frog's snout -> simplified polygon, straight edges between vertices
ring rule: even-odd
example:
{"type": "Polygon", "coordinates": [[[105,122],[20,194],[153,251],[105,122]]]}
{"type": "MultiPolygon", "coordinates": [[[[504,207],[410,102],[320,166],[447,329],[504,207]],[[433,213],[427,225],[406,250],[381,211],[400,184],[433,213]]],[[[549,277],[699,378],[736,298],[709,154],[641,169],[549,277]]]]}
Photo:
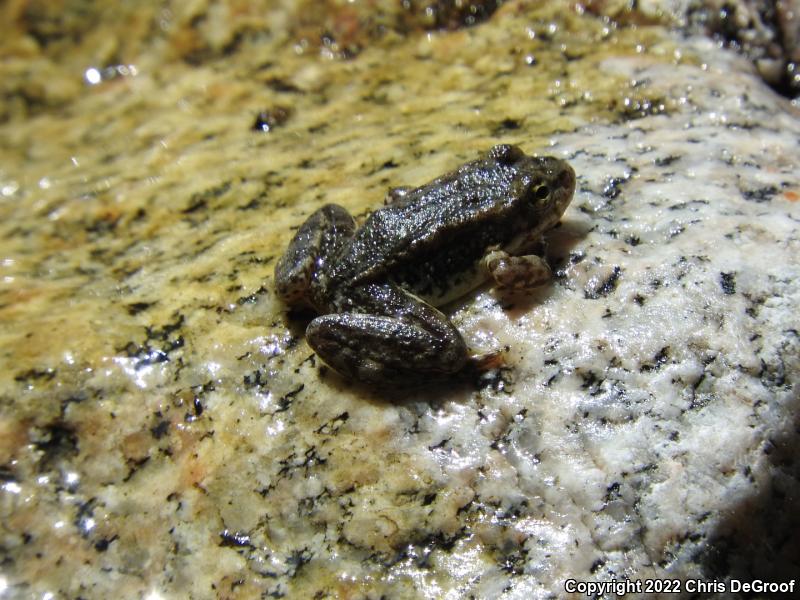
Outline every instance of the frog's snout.
{"type": "Polygon", "coordinates": [[[576,182],[576,174],[570,165],[566,163],[563,163],[563,168],[559,176],[559,187],[565,190],[567,199],[571,198],[575,190],[576,182]]]}
{"type": "Polygon", "coordinates": [[[576,187],[576,174],[570,165],[564,161],[558,160],[555,167],[552,172],[552,181],[554,186],[553,203],[554,212],[560,217],[564,213],[572,198],[576,187]]]}

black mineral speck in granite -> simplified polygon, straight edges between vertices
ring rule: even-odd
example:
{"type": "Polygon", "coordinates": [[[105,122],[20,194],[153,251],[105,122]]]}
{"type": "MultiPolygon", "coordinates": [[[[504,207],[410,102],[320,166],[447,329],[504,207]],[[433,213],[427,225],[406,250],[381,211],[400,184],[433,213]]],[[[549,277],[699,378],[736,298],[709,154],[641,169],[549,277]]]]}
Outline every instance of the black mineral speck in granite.
{"type": "Polygon", "coordinates": [[[669,114],[668,103],[663,97],[637,97],[634,95],[630,95],[614,103],[614,107],[622,121],[630,121],[644,118],[650,116],[665,114],[669,114]]]}
{"type": "Polygon", "coordinates": [[[250,536],[246,533],[229,531],[228,528],[219,533],[220,540],[219,545],[222,547],[252,547],[250,536]]]}
{"type": "Polygon", "coordinates": [[[79,505],[73,524],[80,533],[83,538],[88,538],[92,532],[96,521],[94,511],[96,499],[92,498],[87,501],[79,505]]]}
{"type": "Polygon", "coordinates": [[[20,383],[25,383],[29,385],[35,382],[44,382],[53,380],[56,375],[56,370],[50,368],[36,369],[34,368],[15,375],[14,380],[20,383]]]}
{"type": "Polygon", "coordinates": [[[210,200],[218,199],[229,191],[233,185],[233,181],[224,181],[223,183],[208,188],[200,192],[195,193],[191,196],[188,204],[181,212],[186,215],[190,215],[194,213],[205,212],[209,207],[210,200]]]}
{"type": "Polygon", "coordinates": [[[267,87],[277,92],[299,94],[303,94],[302,90],[292,83],[283,78],[277,77],[270,77],[265,83],[267,87]]]}
{"type": "Polygon", "coordinates": [[[593,300],[606,297],[616,289],[621,273],[621,269],[619,266],[615,266],[610,274],[604,279],[595,285],[588,288],[584,291],[584,298],[593,300]]]}
{"type": "Polygon", "coordinates": [[[301,384],[292,390],[281,397],[278,402],[278,407],[275,412],[278,413],[284,412],[289,409],[293,402],[295,397],[305,388],[305,384],[301,384]]]}
{"type": "Polygon", "coordinates": [[[170,423],[168,420],[160,420],[156,425],[151,428],[151,435],[156,439],[161,439],[165,435],[166,435],[169,429],[170,423]]]}
{"type": "Polygon", "coordinates": [[[651,361],[643,364],[640,368],[640,372],[650,372],[659,370],[669,359],[670,351],[670,346],[666,346],[661,348],[651,361]]]}
{"type": "Polygon", "coordinates": [[[476,25],[489,19],[496,10],[503,4],[505,0],[466,0],[455,2],[451,0],[435,0],[422,2],[418,0],[404,0],[403,5],[405,12],[402,22],[409,30],[417,29],[434,30],[448,30],[452,31],[476,25]]]}
{"type": "Polygon", "coordinates": [[[184,346],[184,337],[178,334],[184,323],[184,316],[178,313],[173,315],[173,320],[161,327],[146,327],[146,340],[140,344],[130,340],[125,346],[118,350],[128,357],[134,359],[134,365],[136,369],[170,360],[172,353],[178,350],[184,346]]]}
{"type": "Polygon", "coordinates": [[[592,564],[590,568],[590,573],[594,575],[595,574],[606,564],[606,561],[598,558],[592,564]]]}
{"type": "Polygon", "coordinates": [[[505,118],[496,124],[492,129],[492,135],[497,137],[504,135],[511,131],[519,130],[523,125],[521,121],[513,118],[505,118]]]}
{"type": "Polygon", "coordinates": [[[621,186],[630,179],[630,175],[622,177],[612,177],[608,179],[602,191],[603,196],[610,199],[618,197],[621,192],[621,186]]]}
{"type": "Polygon", "coordinates": [[[344,423],[348,421],[350,417],[349,413],[345,411],[325,423],[316,430],[316,433],[323,435],[336,435],[344,424],[344,423]]]}
{"type": "Polygon", "coordinates": [[[677,155],[666,155],[668,156],[660,157],[654,159],[655,166],[660,167],[665,167],[670,165],[680,160],[682,158],[677,155]]]}
{"type": "Polygon", "coordinates": [[[720,272],[720,285],[724,294],[729,295],[735,294],[736,290],[735,273],[729,272],[730,273],[720,272]]]}
{"type": "Polygon", "coordinates": [[[774,186],[765,186],[760,188],[750,189],[743,189],[742,194],[745,199],[749,201],[760,203],[768,202],[779,193],[779,189],[774,186]]]}
{"type": "Polygon", "coordinates": [[[118,539],[118,535],[114,535],[108,538],[103,538],[97,541],[94,545],[94,549],[99,553],[106,552],[111,544],[118,539]]]}
{"type": "Polygon", "coordinates": [[[38,430],[32,440],[35,446],[41,453],[39,460],[39,469],[43,472],[55,466],[59,461],[68,459],[79,454],[79,438],[74,426],[57,419],[38,430]]]}
{"type": "Polygon", "coordinates": [[[155,304],[155,302],[134,302],[126,305],[126,309],[129,315],[134,316],[138,314],[147,310],[155,304]]]}
{"type": "Polygon", "coordinates": [[[283,125],[287,122],[291,114],[291,109],[280,106],[276,106],[265,110],[258,113],[251,128],[252,130],[266,133],[270,132],[283,125]]]}

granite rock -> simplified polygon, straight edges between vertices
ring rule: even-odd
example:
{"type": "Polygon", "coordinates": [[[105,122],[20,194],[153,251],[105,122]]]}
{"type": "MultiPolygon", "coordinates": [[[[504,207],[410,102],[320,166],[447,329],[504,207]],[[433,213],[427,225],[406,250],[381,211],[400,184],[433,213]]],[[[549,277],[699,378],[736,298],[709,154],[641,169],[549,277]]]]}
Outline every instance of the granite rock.
{"type": "Polygon", "coordinates": [[[797,108],[766,86],[748,61],[709,39],[673,31],[645,5],[638,18],[614,20],[570,3],[506,2],[481,22],[452,27],[408,26],[395,4],[327,3],[324,19],[348,44],[308,43],[320,22],[297,26],[306,3],[229,3],[194,2],[179,11],[159,2],[142,2],[129,29],[103,4],[89,21],[72,21],[84,4],[67,3],[60,26],[46,3],[7,3],[2,67],[5,103],[0,132],[0,596],[14,598],[410,597],[547,598],[568,596],[567,582],[679,580],[683,598],[701,581],[719,598],[735,597],[728,580],[788,582],[798,571],[798,361],[800,126],[797,108]],[[475,351],[505,349],[504,365],[477,380],[382,393],[341,380],[315,358],[303,339],[304,317],[289,314],[272,293],[271,270],[295,228],[324,202],[338,202],[360,217],[380,205],[387,186],[421,184],[501,141],[568,160],[579,176],[576,197],[546,247],[557,278],[530,296],[508,299],[482,288],[449,308],[453,319],[475,351]]]}

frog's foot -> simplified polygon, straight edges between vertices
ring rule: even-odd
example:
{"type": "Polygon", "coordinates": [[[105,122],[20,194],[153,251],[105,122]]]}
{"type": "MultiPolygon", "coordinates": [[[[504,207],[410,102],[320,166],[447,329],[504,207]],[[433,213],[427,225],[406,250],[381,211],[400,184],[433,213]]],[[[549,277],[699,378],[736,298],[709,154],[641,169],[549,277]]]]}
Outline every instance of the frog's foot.
{"type": "Polygon", "coordinates": [[[421,327],[398,318],[365,314],[346,313],[327,315],[314,319],[306,329],[306,337],[309,344],[325,363],[344,376],[372,383],[399,383],[455,373],[463,367],[467,359],[466,349],[457,344],[450,347],[442,347],[441,341],[421,327]]]}
{"type": "Polygon", "coordinates": [[[322,360],[342,375],[371,383],[408,383],[455,373],[461,370],[468,361],[468,350],[460,334],[442,313],[392,285],[369,285],[361,295],[369,298],[362,309],[371,312],[330,314],[313,319],[305,332],[309,344],[322,360]]]}
{"type": "Polygon", "coordinates": [[[495,250],[488,253],[483,259],[485,268],[501,290],[514,291],[531,289],[550,281],[552,277],[552,272],[546,261],[538,255],[513,256],[501,250],[495,250]]]}
{"type": "Polygon", "coordinates": [[[508,357],[508,347],[495,350],[470,357],[469,365],[472,370],[478,373],[481,373],[506,366],[508,357]]]}
{"type": "Polygon", "coordinates": [[[320,260],[333,256],[345,243],[351,239],[355,230],[355,222],[351,215],[341,206],[330,204],[322,207],[313,213],[301,226],[290,243],[285,253],[277,263],[274,276],[276,290],[280,298],[289,305],[309,305],[309,289],[316,269],[320,260]]]}

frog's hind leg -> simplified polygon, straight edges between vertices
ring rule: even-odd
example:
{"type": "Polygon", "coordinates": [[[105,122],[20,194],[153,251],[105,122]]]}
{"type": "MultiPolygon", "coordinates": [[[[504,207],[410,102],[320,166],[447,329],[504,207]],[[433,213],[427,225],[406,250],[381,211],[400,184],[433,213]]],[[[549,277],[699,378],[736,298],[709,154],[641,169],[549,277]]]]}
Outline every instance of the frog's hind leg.
{"type": "Polygon", "coordinates": [[[315,211],[301,226],[290,243],[286,251],[277,263],[274,275],[276,291],[282,300],[292,306],[310,306],[309,289],[320,260],[324,260],[335,255],[352,237],[356,226],[353,217],[341,206],[328,204],[315,211]]]}
{"type": "Polygon", "coordinates": [[[313,320],[306,330],[307,341],[324,362],[345,376],[372,383],[409,383],[459,372],[466,364],[469,357],[467,347],[458,331],[441,312],[391,284],[370,284],[354,292],[359,312],[354,312],[324,315],[313,320]]]}

